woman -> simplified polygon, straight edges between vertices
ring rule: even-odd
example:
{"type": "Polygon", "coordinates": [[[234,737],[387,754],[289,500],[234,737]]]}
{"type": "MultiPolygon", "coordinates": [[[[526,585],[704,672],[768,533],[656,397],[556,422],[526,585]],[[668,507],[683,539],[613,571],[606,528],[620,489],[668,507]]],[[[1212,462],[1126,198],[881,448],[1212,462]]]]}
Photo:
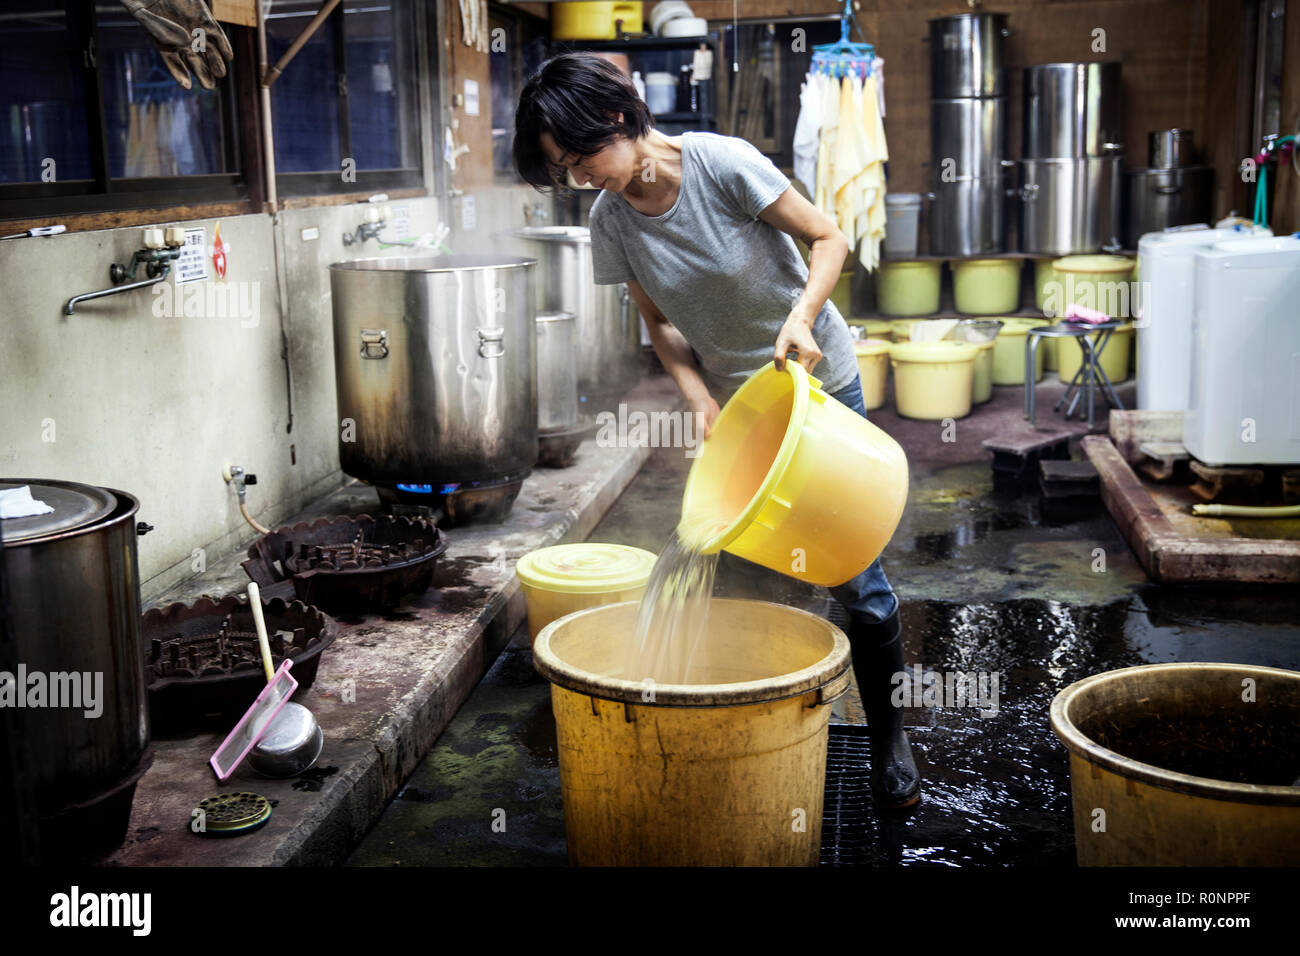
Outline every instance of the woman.
{"type": "MultiPolygon", "coordinates": [[[[522,90],[516,116],[514,159],[522,178],[539,189],[564,189],[566,176],[601,189],[590,214],[594,278],[598,284],[626,283],[644,318],[656,353],[708,430],[726,399],[754,372],[771,360],[780,369],[791,351],[831,396],[866,417],[851,335],[843,318],[827,299],[841,273],[849,246],[835,224],[792,188],[787,178],[748,141],[707,132],[668,137],[654,128],[652,117],[629,78],[610,63],[591,54],[569,53],[546,60],[522,90]],[[811,265],[806,267],[791,237],[801,238],[811,250],[811,265]]],[[[853,665],[869,720],[873,786],[881,805],[908,807],[919,800],[919,776],[903,726],[901,709],[892,706],[893,675],[903,671],[897,600],[877,561],[851,581],[831,591],[849,612],[853,665]]]]}

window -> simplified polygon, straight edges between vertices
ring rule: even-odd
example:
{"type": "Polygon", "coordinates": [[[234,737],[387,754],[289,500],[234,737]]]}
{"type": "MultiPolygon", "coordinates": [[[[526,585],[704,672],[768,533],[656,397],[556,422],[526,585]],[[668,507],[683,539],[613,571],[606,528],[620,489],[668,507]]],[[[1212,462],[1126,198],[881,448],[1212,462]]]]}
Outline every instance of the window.
{"type": "Polygon", "coordinates": [[[246,197],[233,110],[233,82],[241,63],[228,64],[228,75],[213,91],[181,89],[166,70],[149,36],[120,4],[90,4],[59,0],[20,0],[7,4],[0,30],[0,216],[42,216],[91,210],[246,197]]]}
{"type": "MultiPolygon", "coordinates": [[[[344,0],[284,69],[272,87],[273,133],[278,190],[287,195],[304,195],[421,185],[415,29],[410,0],[344,0]]],[[[276,0],[267,19],[269,61],[276,62],[320,8],[319,0],[276,0]]]]}

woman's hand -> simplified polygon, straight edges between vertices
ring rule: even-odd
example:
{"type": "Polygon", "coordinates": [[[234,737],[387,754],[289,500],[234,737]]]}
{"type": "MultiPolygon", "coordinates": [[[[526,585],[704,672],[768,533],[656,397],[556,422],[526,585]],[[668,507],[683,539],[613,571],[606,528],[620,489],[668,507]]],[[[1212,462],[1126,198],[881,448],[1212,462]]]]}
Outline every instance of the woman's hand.
{"type": "Polygon", "coordinates": [[[691,411],[696,417],[697,422],[702,419],[704,428],[703,437],[707,439],[711,433],[712,426],[721,411],[718,404],[710,395],[706,394],[688,403],[691,411]]]}
{"type": "Polygon", "coordinates": [[[821,360],[823,356],[813,336],[812,329],[813,320],[799,309],[791,312],[779,333],[774,350],[774,361],[776,369],[783,371],[787,353],[794,350],[797,354],[799,362],[810,375],[814,368],[821,360]]]}

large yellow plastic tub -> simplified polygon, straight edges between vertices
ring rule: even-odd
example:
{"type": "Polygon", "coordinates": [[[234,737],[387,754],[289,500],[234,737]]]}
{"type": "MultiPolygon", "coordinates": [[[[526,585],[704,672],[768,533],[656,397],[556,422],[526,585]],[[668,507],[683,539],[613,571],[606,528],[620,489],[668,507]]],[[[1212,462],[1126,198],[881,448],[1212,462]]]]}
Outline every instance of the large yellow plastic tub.
{"type": "Polygon", "coordinates": [[[938,311],[940,302],[940,287],[942,261],[909,261],[881,261],[876,274],[877,303],[881,312],[887,315],[904,317],[929,315],[938,311]]]}
{"type": "Polygon", "coordinates": [[[982,404],[992,399],[992,379],[994,351],[996,347],[996,340],[980,343],[972,343],[978,348],[973,373],[972,396],[972,404],[982,404]]]}
{"type": "Polygon", "coordinates": [[[974,384],[975,361],[980,348],[971,343],[949,341],[896,343],[890,349],[890,360],[894,371],[895,399],[898,413],[904,417],[926,420],[938,420],[964,417],[970,413],[974,384]]]}
{"type": "Polygon", "coordinates": [[[975,315],[1000,315],[1018,310],[1019,304],[1021,259],[984,259],[954,260],[950,263],[953,274],[954,304],[958,312],[975,315]]]}
{"type": "Polygon", "coordinates": [[[697,684],[657,684],[620,671],[634,636],[638,605],[630,603],[592,609],[557,620],[541,631],[534,648],[535,667],[551,684],[568,852],[571,864],[607,866],[815,866],[819,858],[830,704],[849,687],[849,641],[832,623],[802,610],[768,603],[717,599],[709,607],[708,657],[697,684]]]}
{"type": "Polygon", "coordinates": [[[725,550],[779,572],[822,586],[840,585],[865,570],[881,553],[897,526],[907,498],[908,470],[904,450],[886,432],[820,390],[821,383],[791,359],[779,373],[770,363],[750,378],[724,406],[690,471],[683,496],[682,527],[707,528],[696,543],[705,554],[725,550]]]}
{"type": "Polygon", "coordinates": [[[865,408],[869,411],[880,408],[885,404],[887,379],[889,366],[888,356],[891,344],[887,341],[874,339],[868,339],[854,344],[865,408]]]}
{"type": "Polygon", "coordinates": [[[543,628],[554,620],[574,612],[596,606],[641,599],[657,556],[650,552],[629,546],[597,543],[581,543],[554,546],[533,551],[519,559],[516,569],[526,601],[530,638],[534,642],[543,628]]]}
{"type": "Polygon", "coordinates": [[[1135,263],[1134,258],[1116,255],[1075,255],[1053,260],[1054,282],[1045,296],[1045,311],[1052,311],[1057,318],[1063,318],[1070,304],[1075,304],[1104,312],[1112,318],[1123,321],[1133,319],[1137,303],[1132,289],[1131,278],[1135,263]]]}
{"type": "Polygon", "coordinates": [[[892,340],[893,334],[892,322],[888,320],[855,318],[846,318],[847,323],[852,326],[859,326],[863,331],[864,338],[881,339],[888,341],[892,340]]]}
{"type": "MultiPolygon", "coordinates": [[[[1052,259],[1039,259],[1035,264],[1036,308],[1050,319],[1056,314],[1049,310],[1047,297],[1057,281],[1052,259]]],[[[1057,357],[1056,353],[1057,339],[1045,338],[1040,343],[1038,349],[1043,355],[1044,369],[1051,371],[1057,369],[1057,357]]]]}
{"type": "Polygon", "coordinates": [[[551,33],[553,39],[616,39],[617,20],[622,20],[623,33],[641,33],[643,29],[643,2],[605,2],[601,0],[586,0],[579,2],[557,2],[550,5],[551,33]]]}
{"type": "MultiPolygon", "coordinates": [[[[1129,378],[1131,348],[1134,331],[1131,323],[1112,331],[1101,358],[1101,365],[1108,379],[1113,383],[1121,382],[1129,378]]],[[[1074,338],[1060,338],[1057,346],[1058,376],[1062,382],[1069,383],[1077,372],[1082,362],[1082,348],[1074,338]]],[[[1095,345],[1102,333],[1095,333],[1091,337],[1095,345]]]]}
{"type": "Polygon", "coordinates": [[[1057,695],[1050,709],[1053,730],[1068,749],[1077,859],[1080,866],[1295,866],[1300,859],[1300,786],[1291,785],[1300,751],[1300,672],[1226,663],[1172,663],[1138,666],[1100,673],[1072,684],[1057,695]]]}
{"type": "Polygon", "coordinates": [[[844,271],[840,275],[830,297],[842,317],[848,318],[851,314],[851,287],[853,275],[853,271],[844,271]]]}
{"type": "MultiPolygon", "coordinates": [[[[1000,317],[1003,325],[996,339],[993,357],[992,383],[996,385],[1023,385],[1025,376],[1025,353],[1026,335],[1030,329],[1051,325],[1050,320],[1009,317],[1000,317]]],[[[1040,342],[1036,351],[1035,372],[1035,383],[1042,378],[1044,363],[1043,343],[1040,342]]]]}

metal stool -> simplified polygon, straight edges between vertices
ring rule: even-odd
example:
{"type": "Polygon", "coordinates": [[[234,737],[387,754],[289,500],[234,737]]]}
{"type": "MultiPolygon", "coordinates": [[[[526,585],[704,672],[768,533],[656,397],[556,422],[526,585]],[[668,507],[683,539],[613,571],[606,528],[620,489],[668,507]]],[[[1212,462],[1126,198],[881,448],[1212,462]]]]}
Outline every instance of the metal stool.
{"type": "Polygon", "coordinates": [[[1038,343],[1043,338],[1074,337],[1082,350],[1082,360],[1066,391],[1054,407],[1054,412],[1068,402],[1065,416],[1066,420],[1073,414],[1085,389],[1087,393],[1087,420],[1090,429],[1094,423],[1094,387],[1100,387],[1104,396],[1115,409],[1124,409],[1100,363],[1100,359],[1113,331],[1124,324],[1118,320],[1104,323],[1064,323],[1054,326],[1042,326],[1029,330],[1026,336],[1025,357],[1026,363],[1024,412],[1031,424],[1035,424],[1035,368],[1038,343]],[[1098,334],[1097,342],[1093,342],[1094,333],[1098,334]]]}

